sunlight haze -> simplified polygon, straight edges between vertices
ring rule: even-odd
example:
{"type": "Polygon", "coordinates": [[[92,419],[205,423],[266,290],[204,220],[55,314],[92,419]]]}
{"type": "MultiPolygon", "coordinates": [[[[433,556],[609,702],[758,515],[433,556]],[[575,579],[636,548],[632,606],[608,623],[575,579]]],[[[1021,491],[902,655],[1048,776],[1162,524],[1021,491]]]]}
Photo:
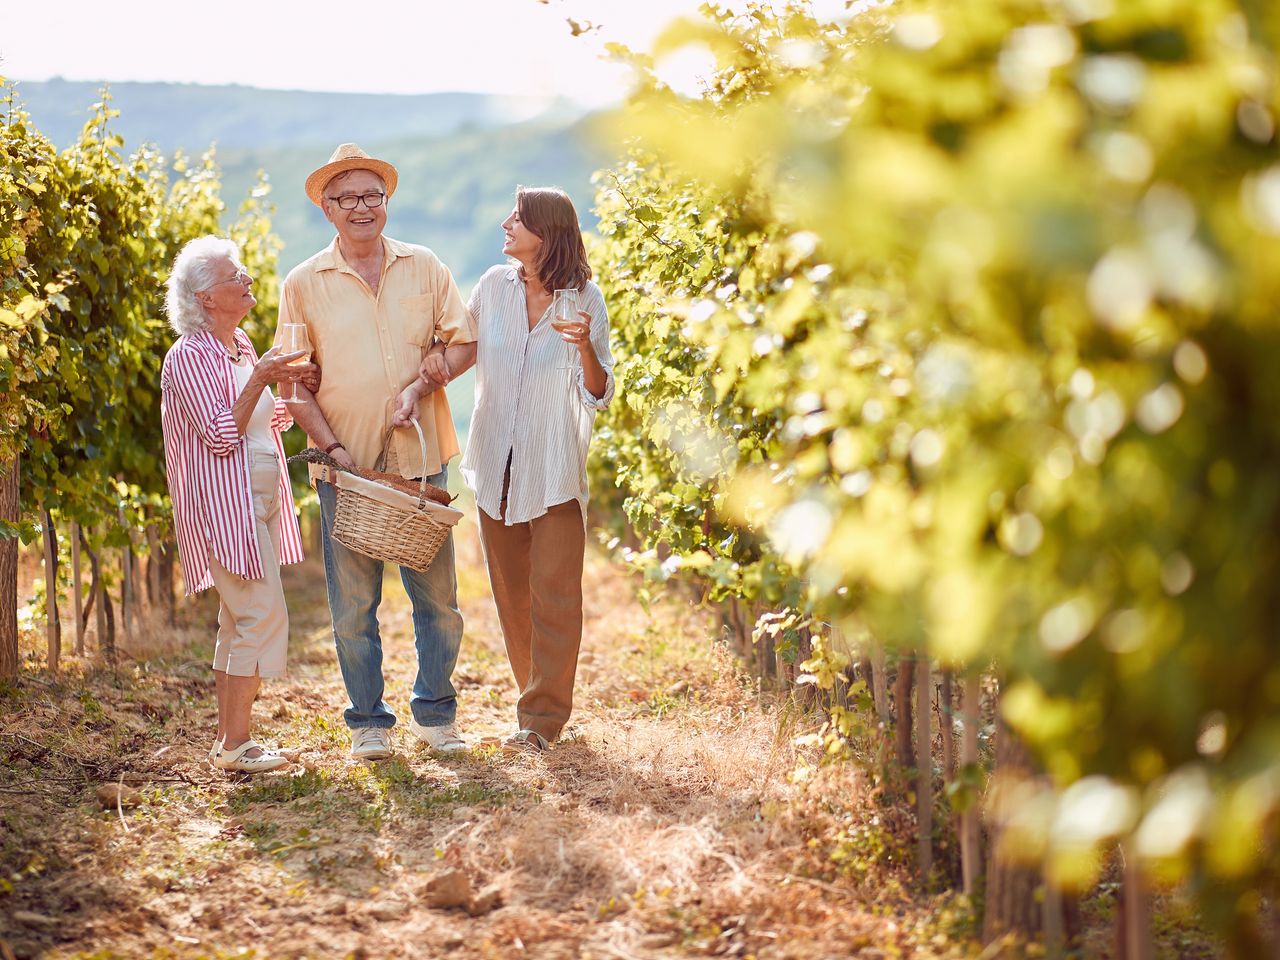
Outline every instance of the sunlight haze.
{"type": "Polygon", "coordinates": [[[368,7],[327,6],[328,13],[298,2],[256,3],[237,0],[203,8],[142,0],[110,8],[83,0],[61,2],[55,28],[47,4],[19,4],[6,11],[4,36],[0,38],[0,75],[12,80],[157,81],[208,84],[234,84],[275,89],[387,93],[458,91],[568,98],[593,107],[625,96],[629,70],[603,59],[606,42],[618,42],[643,51],[673,18],[697,13],[698,0],[654,0],[641,4],[615,0],[548,0],[471,0],[464,4],[395,0],[368,7]],[[568,19],[598,27],[574,37],[568,19]]]}

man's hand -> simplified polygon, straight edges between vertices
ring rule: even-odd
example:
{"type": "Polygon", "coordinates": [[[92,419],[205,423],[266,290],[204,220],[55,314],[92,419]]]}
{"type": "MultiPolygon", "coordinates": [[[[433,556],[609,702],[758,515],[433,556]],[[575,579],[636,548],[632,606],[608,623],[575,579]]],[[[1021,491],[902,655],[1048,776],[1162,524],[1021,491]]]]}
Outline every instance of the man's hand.
{"type": "Polygon", "coordinates": [[[415,379],[397,396],[391,422],[394,427],[404,427],[409,426],[411,418],[416,417],[418,401],[425,391],[425,385],[421,379],[415,379]]]}
{"type": "Polygon", "coordinates": [[[310,363],[303,367],[298,368],[304,372],[299,378],[299,382],[314,396],[318,391],[321,383],[321,370],[318,364],[310,363]]]}
{"type": "Polygon", "coordinates": [[[355,466],[354,460],[344,447],[339,447],[334,449],[330,455],[345,468],[349,470],[354,470],[355,466]]]}

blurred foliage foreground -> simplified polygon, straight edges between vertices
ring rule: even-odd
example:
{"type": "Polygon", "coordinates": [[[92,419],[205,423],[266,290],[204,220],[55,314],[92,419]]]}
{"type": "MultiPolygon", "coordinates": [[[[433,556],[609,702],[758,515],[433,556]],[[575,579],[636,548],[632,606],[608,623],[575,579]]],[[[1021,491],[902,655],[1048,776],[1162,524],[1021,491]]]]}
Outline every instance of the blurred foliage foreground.
{"type": "MultiPolygon", "coordinates": [[[[1280,353],[1280,166],[1275,127],[1280,6],[1220,0],[972,0],[962,3],[855,4],[835,18],[745,4],[669,29],[652,58],[630,55],[646,81],[619,122],[632,161],[598,180],[603,238],[593,254],[616,324],[619,391],[595,451],[595,476],[614,482],[660,576],[694,575],[720,594],[791,607],[863,641],[928,652],[946,667],[1001,675],[1003,715],[1036,751],[1055,788],[1020,800],[1017,845],[1067,888],[1090,883],[1104,848],[1120,840],[1152,876],[1198,889],[1208,913],[1245,950],[1265,896],[1277,894],[1275,827],[1280,797],[1280,353]],[[699,97],[681,96],[661,82],[664,57],[693,49],[715,56],[716,70],[699,97]]],[[[840,666],[820,641],[810,670],[840,666]]]]}

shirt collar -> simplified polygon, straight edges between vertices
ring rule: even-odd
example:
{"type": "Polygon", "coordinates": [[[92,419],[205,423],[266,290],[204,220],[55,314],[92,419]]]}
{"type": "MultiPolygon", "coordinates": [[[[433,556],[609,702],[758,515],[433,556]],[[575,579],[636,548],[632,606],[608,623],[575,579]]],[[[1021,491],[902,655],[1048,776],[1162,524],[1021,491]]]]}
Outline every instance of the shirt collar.
{"type": "MultiPolygon", "coordinates": [[[[316,271],[337,270],[345,272],[354,272],[346,262],[339,250],[337,236],[335,236],[330,245],[319,253],[315,262],[316,271]]],[[[413,252],[409,245],[384,235],[382,239],[385,254],[389,260],[411,257],[413,252]]]]}
{"type": "MultiPolygon", "coordinates": [[[[214,336],[210,330],[202,329],[188,335],[189,340],[199,348],[210,352],[221,358],[227,358],[226,346],[214,336]]],[[[233,335],[235,340],[242,350],[246,348],[252,349],[252,345],[247,335],[243,329],[237,327],[233,335]]]]}

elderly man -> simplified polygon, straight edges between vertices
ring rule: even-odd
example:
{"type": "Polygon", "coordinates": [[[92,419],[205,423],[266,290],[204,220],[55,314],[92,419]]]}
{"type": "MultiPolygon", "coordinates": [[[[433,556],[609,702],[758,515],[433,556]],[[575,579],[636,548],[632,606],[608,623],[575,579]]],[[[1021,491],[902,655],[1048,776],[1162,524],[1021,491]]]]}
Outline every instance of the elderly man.
{"type": "MultiPolygon", "coordinates": [[[[383,233],[398,177],[392,164],[370,157],[354,144],[344,144],[306,180],[305,192],[337,230],[333,243],[291,271],[282,290],[277,343],[285,323],[304,323],[324,379],[314,396],[302,389],[293,414],[314,445],[349,466],[372,467],[380,453],[399,392],[416,377],[426,351],[437,341],[445,344],[445,361],[457,370],[474,358],[476,333],[450,272],[430,250],[386,237],[383,233]]],[[[350,702],[343,716],[352,733],[351,756],[358,759],[379,759],[390,754],[390,730],[397,718],[383,699],[382,649],[377,618],[384,564],[347,548],[332,537],[337,491],[324,477],[324,468],[311,467],[320,503],[327,588],[337,655],[350,702]]],[[[450,752],[466,748],[455,727],[456,693],[451,681],[464,625],[457,607],[453,538],[448,539],[425,574],[401,567],[401,578],[412,603],[418,668],[411,699],[411,731],[434,750],[450,752]]],[[[423,397],[416,413],[427,442],[426,464],[415,431],[398,429],[392,439],[386,469],[446,487],[448,460],[460,451],[445,393],[436,391],[423,397]]]]}

